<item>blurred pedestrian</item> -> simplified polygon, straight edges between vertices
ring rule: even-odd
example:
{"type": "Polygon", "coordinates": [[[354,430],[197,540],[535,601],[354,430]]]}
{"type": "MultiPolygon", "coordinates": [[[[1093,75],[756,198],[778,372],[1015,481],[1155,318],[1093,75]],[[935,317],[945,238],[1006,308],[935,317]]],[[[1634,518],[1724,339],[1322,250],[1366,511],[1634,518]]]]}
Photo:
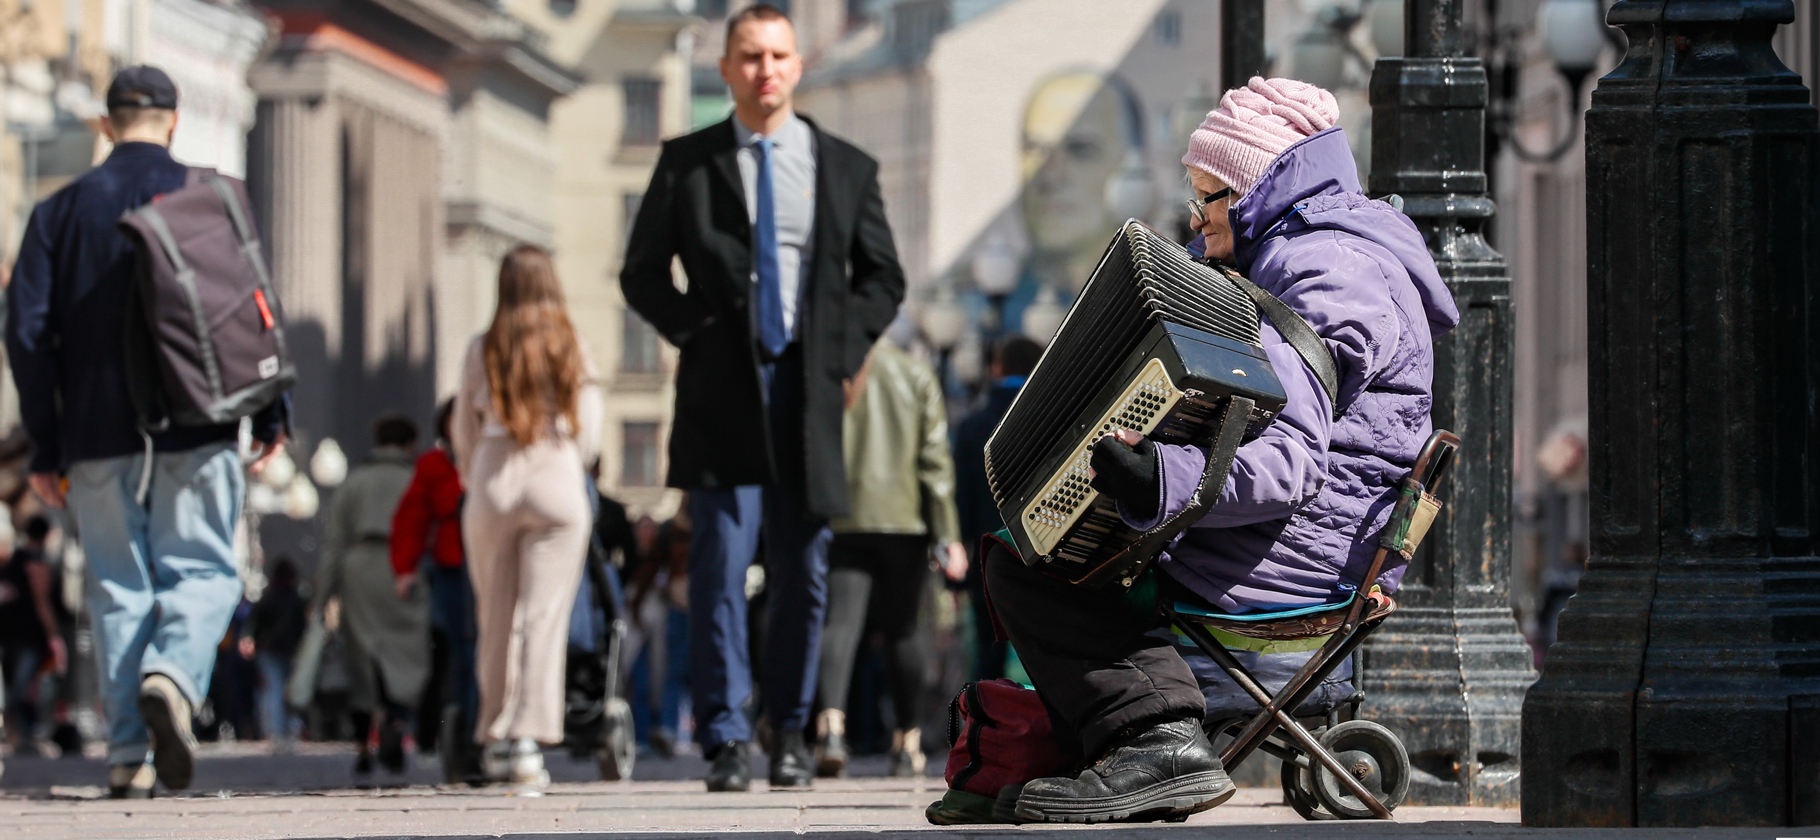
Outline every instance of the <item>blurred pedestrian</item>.
{"type": "Polygon", "coordinates": [[[804,70],[794,28],[778,8],[759,2],[730,16],[720,70],[736,104],[729,120],[665,144],[630,237],[620,281],[628,303],[681,351],[668,483],[687,490],[694,533],[690,564],[691,678],[696,737],[712,764],[705,781],[710,791],[746,790],[750,784],[748,699],[752,693],[745,580],[763,535],[769,615],[765,626],[762,700],[777,742],[771,754],[770,783],[778,788],[812,785],[815,770],[803,736],[813,699],[826,599],[828,519],[850,511],[841,456],[841,418],[846,388],[903,297],[904,279],[885,214],[874,159],[795,114],[791,98],[804,70]],[[687,292],[678,289],[671,268],[679,257],[689,279],[687,292]]]}
{"type": "Polygon", "coordinates": [[[509,781],[529,793],[548,784],[540,747],[563,742],[565,657],[570,615],[582,574],[592,520],[584,468],[596,456],[603,405],[598,376],[569,319],[561,286],[548,253],[524,244],[507,253],[499,271],[496,309],[490,328],[469,345],[450,426],[456,462],[468,491],[461,521],[476,604],[480,711],[475,738],[484,745],[483,766],[489,778],[509,781]]]}
{"type": "Polygon", "coordinates": [[[686,513],[680,513],[660,526],[652,549],[635,569],[631,613],[640,623],[648,642],[637,666],[640,672],[634,682],[645,689],[639,711],[650,710],[646,741],[655,752],[666,757],[676,754],[687,695],[690,648],[688,606],[688,560],[690,552],[690,528],[686,513]]]}
{"type": "Polygon", "coordinates": [[[971,607],[975,645],[974,680],[999,679],[1006,673],[1007,645],[998,640],[985,594],[982,571],[983,557],[978,555],[982,537],[1005,527],[986,477],[984,448],[1043,353],[1042,346],[1024,336],[1011,336],[999,341],[993,348],[989,364],[992,385],[983,403],[957,424],[954,439],[954,459],[956,475],[956,498],[961,538],[972,559],[965,580],[971,607]]]}
{"type": "Polygon", "coordinates": [[[320,607],[329,597],[339,597],[348,655],[350,707],[359,748],[354,773],[371,774],[375,760],[370,744],[378,724],[378,763],[394,775],[406,771],[405,737],[430,673],[429,602],[417,587],[401,591],[394,581],[390,545],[393,514],[410,481],[418,431],[414,422],[401,415],[387,414],[374,422],[374,448],[367,462],[352,470],[336,493],[328,511],[313,603],[320,607]]]}
{"type": "Polygon", "coordinates": [[[52,607],[52,570],[43,553],[43,542],[51,527],[44,517],[33,517],[27,524],[28,544],[16,547],[10,509],[0,504],[0,673],[4,674],[6,732],[10,734],[14,755],[35,755],[39,711],[41,707],[40,678],[46,671],[63,674],[67,666],[67,654],[52,607]]]}
{"type": "Polygon", "coordinates": [[[478,687],[475,677],[475,626],[473,592],[466,566],[461,531],[461,510],[465,491],[450,452],[450,426],[455,401],[451,398],[440,405],[436,416],[437,440],[417,461],[410,481],[393,516],[390,551],[396,589],[402,599],[423,580],[428,582],[431,625],[444,639],[445,661],[440,669],[444,678],[437,701],[438,712],[453,721],[439,732],[447,781],[478,775],[478,753],[473,748],[472,733],[478,710],[478,687]]]}
{"type": "Polygon", "coordinates": [[[247,628],[253,604],[242,597],[228,628],[217,646],[217,660],[207,695],[209,712],[204,725],[197,726],[199,737],[214,741],[258,740],[260,731],[257,695],[258,673],[254,663],[255,647],[247,628]]]}
{"type": "Polygon", "coordinates": [[[927,589],[932,549],[951,581],[964,578],[969,560],[958,539],[953,467],[943,393],[935,371],[885,338],[877,342],[858,378],[856,398],[845,414],[843,438],[851,513],[832,522],[827,627],[821,655],[820,697],[824,708],[817,722],[817,773],[822,776],[844,775],[846,767],[845,716],[855,657],[863,636],[876,634],[884,638],[887,679],[895,717],[890,770],[892,776],[920,776],[925,768],[920,726],[924,716],[931,637],[918,621],[923,593],[927,589]]]}
{"type": "MultiPolygon", "coordinates": [[[[89,605],[108,727],[109,795],[119,798],[151,796],[154,777],[172,790],[187,788],[193,775],[192,713],[210,683],[217,643],[227,627],[242,589],[234,561],[233,539],[245,494],[245,478],[237,449],[239,422],[142,432],[129,390],[124,342],[137,258],[117,225],[123,215],[185,185],[188,169],[167,151],[177,124],[178,91],[166,73],[151,66],[121,69],[108,88],[103,131],[115,145],[106,160],[38,204],[26,228],[8,289],[7,347],[25,426],[33,442],[30,483],[35,493],[53,508],[70,504],[87,558],[89,605]]],[[[252,416],[256,474],[282,453],[289,397],[273,402],[252,416]]]]}
{"type": "Polygon", "coordinates": [[[308,603],[300,592],[300,578],[295,562],[289,556],[279,556],[271,564],[266,587],[249,616],[247,633],[260,679],[259,706],[264,733],[278,751],[284,751],[297,740],[301,725],[301,718],[286,706],[285,693],[292,671],[295,656],[307,626],[308,603]]]}

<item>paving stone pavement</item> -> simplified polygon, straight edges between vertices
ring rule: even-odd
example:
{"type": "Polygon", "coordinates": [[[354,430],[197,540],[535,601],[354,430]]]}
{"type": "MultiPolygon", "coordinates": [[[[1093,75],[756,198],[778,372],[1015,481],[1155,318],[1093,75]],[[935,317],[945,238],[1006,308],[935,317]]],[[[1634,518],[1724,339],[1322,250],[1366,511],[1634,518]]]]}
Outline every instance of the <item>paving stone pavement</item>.
{"type": "Polygon", "coordinates": [[[183,838],[187,840],[344,837],[537,838],[613,835],[618,840],[740,832],[752,840],[780,840],[811,832],[827,840],[905,840],[891,835],[917,834],[916,840],[984,840],[1008,832],[1057,838],[1076,830],[1151,840],[1213,840],[1262,838],[1541,837],[1801,837],[1799,830],[1643,831],[1545,831],[1520,828],[1515,810],[1405,807],[1394,824],[1354,822],[1306,823],[1284,805],[1275,789],[1245,788],[1229,803],[1180,825],[1109,826],[1092,828],[1047,826],[940,828],[928,825],[922,810],[942,793],[939,775],[918,779],[883,779],[883,760],[858,761],[855,778],[821,781],[813,791],[706,794],[695,779],[705,767],[699,758],[641,759],[634,783],[593,782],[593,766],[552,751],[547,758],[556,782],[543,797],[519,797],[501,791],[437,786],[434,759],[425,760],[388,788],[354,788],[350,771],[352,753],[344,747],[307,745],[295,755],[271,755],[258,745],[207,747],[194,786],[187,794],[131,803],[100,800],[102,766],[95,760],[9,759],[0,784],[0,838],[31,840],[105,838],[183,838]]]}

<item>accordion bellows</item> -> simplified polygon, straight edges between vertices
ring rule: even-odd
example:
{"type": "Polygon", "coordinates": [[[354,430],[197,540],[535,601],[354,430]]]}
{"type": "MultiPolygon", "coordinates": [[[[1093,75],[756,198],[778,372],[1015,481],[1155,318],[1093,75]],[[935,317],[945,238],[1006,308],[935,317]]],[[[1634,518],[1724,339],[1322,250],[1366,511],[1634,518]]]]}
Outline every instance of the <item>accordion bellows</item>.
{"type": "Polygon", "coordinates": [[[984,459],[995,502],[1025,561],[1051,563],[1056,573],[1081,583],[1095,584],[1107,562],[1142,536],[1124,524],[1110,500],[1102,500],[1088,485],[1087,450],[1100,435],[1115,428],[1130,428],[1163,443],[1207,443],[1222,421],[1230,396],[1251,398],[1255,406],[1244,420],[1254,431],[1268,424],[1287,399],[1260,345],[1258,311],[1246,293],[1217,270],[1193,260],[1185,249],[1134,220],[1123,224],[1031,376],[988,442],[984,459]]]}

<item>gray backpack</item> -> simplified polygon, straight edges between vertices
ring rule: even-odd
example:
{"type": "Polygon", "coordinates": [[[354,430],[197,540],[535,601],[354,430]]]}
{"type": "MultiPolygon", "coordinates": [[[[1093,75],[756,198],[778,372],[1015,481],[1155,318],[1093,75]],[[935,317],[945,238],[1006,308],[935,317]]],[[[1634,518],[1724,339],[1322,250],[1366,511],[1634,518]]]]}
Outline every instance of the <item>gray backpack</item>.
{"type": "Polygon", "coordinates": [[[190,169],[183,188],[157,197],[153,202],[125,214],[118,224],[136,250],[135,280],[129,292],[126,344],[128,385],[142,431],[157,432],[173,426],[202,426],[234,422],[276,402],[297,379],[287,348],[282,311],[252,222],[244,183],[209,169],[190,169]]]}

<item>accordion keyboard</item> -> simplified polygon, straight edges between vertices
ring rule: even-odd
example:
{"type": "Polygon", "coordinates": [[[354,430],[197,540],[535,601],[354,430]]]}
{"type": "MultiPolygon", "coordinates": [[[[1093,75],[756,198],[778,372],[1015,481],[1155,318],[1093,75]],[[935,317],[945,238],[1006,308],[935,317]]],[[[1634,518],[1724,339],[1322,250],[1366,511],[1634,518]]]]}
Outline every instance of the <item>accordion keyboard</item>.
{"type": "Polygon", "coordinates": [[[1033,545],[1044,555],[1051,553],[1069,531],[1094,506],[1099,494],[1089,486],[1089,464],[1092,445],[1101,435],[1124,428],[1148,436],[1185,395],[1170,378],[1162,361],[1152,358],[1140,371],[1123,393],[1100,418],[1097,431],[1089,434],[1071,459],[1053,474],[1044,488],[1024,509],[1025,529],[1033,545]]]}

